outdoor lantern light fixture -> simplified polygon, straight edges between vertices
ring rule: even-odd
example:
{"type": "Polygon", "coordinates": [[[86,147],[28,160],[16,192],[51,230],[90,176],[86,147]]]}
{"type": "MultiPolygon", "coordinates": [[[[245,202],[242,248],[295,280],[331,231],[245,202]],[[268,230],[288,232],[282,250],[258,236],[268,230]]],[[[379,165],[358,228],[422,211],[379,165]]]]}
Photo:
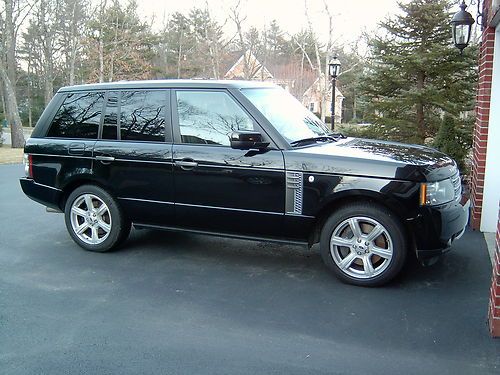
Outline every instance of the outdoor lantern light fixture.
{"type": "Polygon", "coordinates": [[[329,75],[333,78],[337,78],[340,72],[341,63],[340,62],[337,57],[333,57],[335,58],[331,59],[328,65],[329,65],[329,75]]]}
{"type": "Polygon", "coordinates": [[[335,99],[336,79],[340,73],[340,70],[341,64],[337,57],[333,57],[335,58],[331,59],[328,65],[329,70],[329,74],[332,80],[332,92],[331,115],[331,127],[332,131],[334,130],[335,116],[335,99]]]}
{"type": "Polygon", "coordinates": [[[461,54],[463,50],[468,45],[470,41],[472,25],[475,23],[474,19],[470,13],[466,11],[466,5],[464,0],[460,6],[461,10],[454,15],[451,21],[452,29],[452,34],[454,45],[460,50],[461,54]]]}

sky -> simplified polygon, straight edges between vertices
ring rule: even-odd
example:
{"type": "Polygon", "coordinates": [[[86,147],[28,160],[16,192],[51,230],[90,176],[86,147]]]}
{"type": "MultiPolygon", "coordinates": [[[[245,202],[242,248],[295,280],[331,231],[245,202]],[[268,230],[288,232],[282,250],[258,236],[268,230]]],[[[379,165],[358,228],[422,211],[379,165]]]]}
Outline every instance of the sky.
{"type": "MultiPolygon", "coordinates": [[[[371,31],[376,29],[377,23],[388,15],[396,13],[398,9],[396,0],[327,0],[330,11],[334,18],[334,40],[344,43],[356,40],[363,30],[371,31]]],[[[293,34],[307,27],[307,23],[304,13],[304,0],[241,0],[242,8],[242,13],[247,15],[245,28],[252,26],[262,29],[275,18],[284,31],[293,34]]],[[[193,7],[205,7],[205,0],[138,0],[139,12],[148,17],[155,16],[155,28],[159,25],[164,17],[177,11],[186,13],[193,7]]],[[[307,0],[310,17],[314,25],[315,30],[323,42],[327,42],[328,28],[328,19],[324,11],[323,0],[307,0]]],[[[213,17],[222,23],[227,19],[228,9],[235,4],[237,0],[207,0],[209,9],[213,17]]],[[[228,19],[224,31],[229,35],[235,32],[233,23],[228,19]]]]}

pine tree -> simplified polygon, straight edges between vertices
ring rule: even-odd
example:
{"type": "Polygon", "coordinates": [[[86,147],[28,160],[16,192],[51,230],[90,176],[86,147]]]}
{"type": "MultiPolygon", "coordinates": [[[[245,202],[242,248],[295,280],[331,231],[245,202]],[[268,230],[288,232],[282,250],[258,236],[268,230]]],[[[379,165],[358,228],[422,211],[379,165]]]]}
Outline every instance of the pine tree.
{"type": "Polygon", "coordinates": [[[470,140],[465,138],[464,137],[464,129],[460,127],[461,122],[457,122],[453,116],[446,114],[443,118],[438,132],[434,141],[433,146],[456,160],[462,172],[464,168],[464,159],[467,153],[468,148],[470,148],[470,140]]]}
{"type": "Polygon", "coordinates": [[[460,113],[472,110],[477,78],[475,48],[467,48],[461,56],[451,43],[450,31],[451,7],[454,3],[447,0],[413,0],[408,3],[399,3],[401,14],[386,20],[379,25],[384,32],[370,40],[371,56],[369,62],[369,68],[361,88],[368,102],[368,109],[373,125],[372,130],[377,137],[416,143],[423,143],[427,137],[433,137],[437,132],[443,113],[449,113],[458,118],[460,113]]]}

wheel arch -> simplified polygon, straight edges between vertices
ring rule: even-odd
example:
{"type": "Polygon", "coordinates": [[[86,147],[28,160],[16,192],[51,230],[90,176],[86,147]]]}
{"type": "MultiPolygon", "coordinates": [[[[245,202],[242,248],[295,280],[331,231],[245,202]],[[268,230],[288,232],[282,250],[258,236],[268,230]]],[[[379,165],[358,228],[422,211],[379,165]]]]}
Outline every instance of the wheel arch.
{"type": "Polygon", "coordinates": [[[66,202],[70,194],[76,189],[81,186],[86,185],[92,185],[97,186],[101,188],[106,191],[114,197],[113,191],[106,186],[102,183],[90,175],[86,175],[79,178],[73,179],[67,182],[62,189],[62,193],[59,204],[60,209],[64,212],[66,202]]]}
{"type": "Polygon", "coordinates": [[[381,193],[375,191],[358,189],[360,190],[351,190],[339,192],[331,196],[321,207],[316,215],[316,220],[309,238],[309,245],[320,242],[319,241],[321,230],[324,224],[333,212],[347,205],[355,203],[372,203],[383,207],[393,213],[399,219],[403,226],[409,240],[413,241],[413,234],[409,227],[409,224],[404,215],[404,208],[397,204],[397,202],[392,202],[390,198],[381,193]]]}

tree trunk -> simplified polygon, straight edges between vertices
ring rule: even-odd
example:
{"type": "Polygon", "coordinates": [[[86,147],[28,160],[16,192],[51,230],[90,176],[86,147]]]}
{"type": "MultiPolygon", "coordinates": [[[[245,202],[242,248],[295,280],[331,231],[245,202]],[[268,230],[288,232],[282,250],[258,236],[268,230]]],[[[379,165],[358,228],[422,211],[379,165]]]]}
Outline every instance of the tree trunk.
{"type": "Polygon", "coordinates": [[[78,40],[79,36],[77,29],[78,25],[77,6],[79,2],[75,1],[72,8],[72,24],[70,27],[70,46],[69,69],[69,85],[74,85],[75,79],[75,70],[77,51],[80,41],[78,40]]]}
{"type": "Polygon", "coordinates": [[[103,83],[104,81],[104,49],[102,35],[102,29],[99,34],[99,79],[99,83],[103,83]]]}
{"type": "Polygon", "coordinates": [[[24,147],[24,142],[25,142],[22,125],[18,109],[17,101],[13,87],[3,63],[1,63],[0,68],[0,77],[3,82],[4,90],[4,97],[6,109],[6,116],[11,128],[11,138],[12,148],[20,148],[24,147]]]}
{"type": "Polygon", "coordinates": [[[353,96],[353,101],[352,114],[352,118],[353,122],[356,122],[357,120],[357,97],[354,93],[353,96]]]}
{"type": "Polygon", "coordinates": [[[13,16],[14,8],[14,4],[12,0],[5,0],[5,16],[4,37],[6,56],[6,67],[8,76],[10,81],[12,85],[16,85],[16,69],[17,65],[15,60],[16,40],[13,16]]]}
{"type": "MultiPolygon", "coordinates": [[[[417,136],[420,143],[424,142],[426,135],[425,122],[424,107],[422,102],[420,98],[416,104],[417,129],[417,136]]],[[[424,87],[425,79],[424,72],[420,71],[417,74],[417,89],[420,95],[424,87]]]]}
{"type": "Polygon", "coordinates": [[[179,36],[179,47],[177,59],[177,77],[178,79],[181,78],[181,66],[182,50],[183,44],[182,46],[183,38],[183,30],[181,29],[179,36]]]}

